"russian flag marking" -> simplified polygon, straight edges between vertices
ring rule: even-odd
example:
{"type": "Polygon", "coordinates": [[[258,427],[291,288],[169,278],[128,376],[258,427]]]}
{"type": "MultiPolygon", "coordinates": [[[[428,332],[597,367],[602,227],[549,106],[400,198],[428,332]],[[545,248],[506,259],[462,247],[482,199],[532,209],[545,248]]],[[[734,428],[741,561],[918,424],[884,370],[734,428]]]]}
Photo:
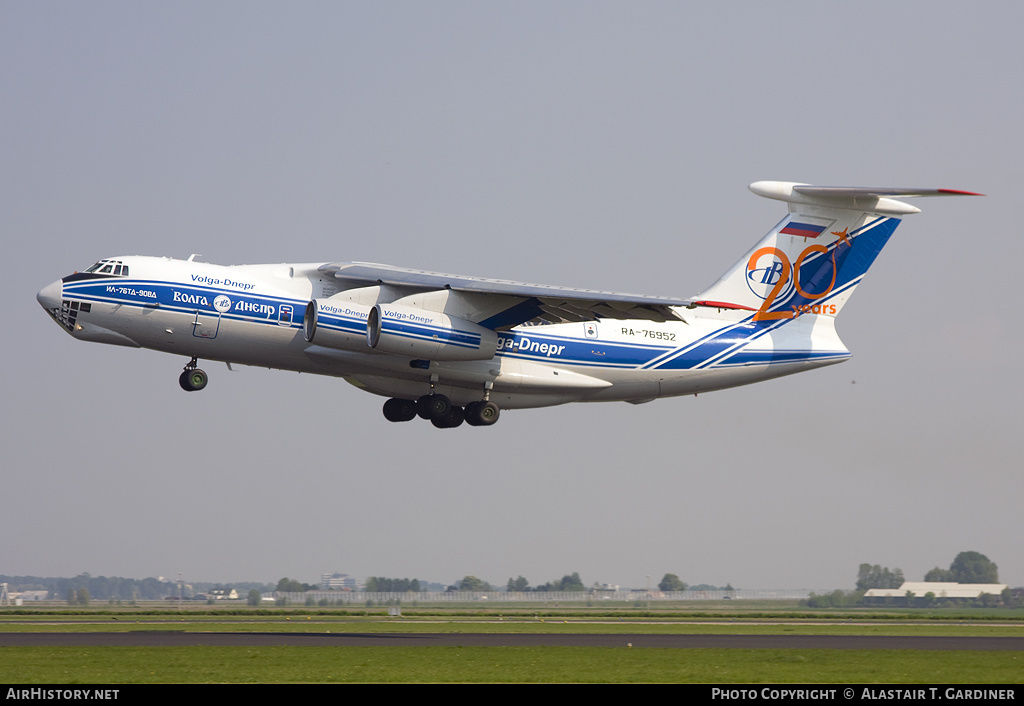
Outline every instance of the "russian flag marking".
{"type": "Polygon", "coordinates": [[[807,223],[803,223],[792,221],[779,231],[781,234],[792,235],[800,237],[805,237],[816,238],[824,231],[826,227],[807,223]]]}

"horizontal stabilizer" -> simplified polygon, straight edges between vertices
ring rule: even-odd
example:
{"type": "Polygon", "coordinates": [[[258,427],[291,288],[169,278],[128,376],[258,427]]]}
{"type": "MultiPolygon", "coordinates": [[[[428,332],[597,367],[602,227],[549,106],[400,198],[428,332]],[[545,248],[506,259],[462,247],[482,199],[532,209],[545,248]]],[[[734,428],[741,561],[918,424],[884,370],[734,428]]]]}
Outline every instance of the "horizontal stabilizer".
{"type": "Polygon", "coordinates": [[[792,182],[770,181],[761,181],[750,184],[749,189],[756,194],[768,198],[785,201],[791,204],[790,211],[795,212],[794,205],[799,205],[854,209],[890,215],[904,215],[918,213],[920,209],[895,199],[931,196],[982,195],[973,192],[947,189],[896,188],[892,187],[848,187],[818,186],[792,182]]]}

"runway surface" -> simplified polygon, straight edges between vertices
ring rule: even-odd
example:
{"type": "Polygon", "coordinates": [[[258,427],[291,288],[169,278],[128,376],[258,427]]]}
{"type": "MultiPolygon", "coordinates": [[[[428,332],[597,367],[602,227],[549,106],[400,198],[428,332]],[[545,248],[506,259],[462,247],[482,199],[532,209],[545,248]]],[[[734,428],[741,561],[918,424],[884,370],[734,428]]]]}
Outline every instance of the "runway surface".
{"type": "Polygon", "coordinates": [[[939,650],[1024,650],[1024,637],[914,636],[752,635],[566,634],[450,633],[222,633],[147,631],[92,633],[0,633],[0,646],[122,646],[145,647],[176,646],[233,646],[248,647],[271,646],[405,646],[428,647],[483,646],[564,646],[662,648],[801,649],[852,649],[871,650],[888,649],[939,650]]]}

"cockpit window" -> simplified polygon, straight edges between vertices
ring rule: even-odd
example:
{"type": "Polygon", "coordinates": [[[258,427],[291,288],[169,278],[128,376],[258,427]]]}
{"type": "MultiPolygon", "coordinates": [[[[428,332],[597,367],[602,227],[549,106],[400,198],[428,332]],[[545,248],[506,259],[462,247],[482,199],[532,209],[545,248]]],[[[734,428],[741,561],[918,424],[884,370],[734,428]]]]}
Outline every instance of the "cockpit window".
{"type": "Polygon", "coordinates": [[[100,260],[84,271],[88,273],[109,274],[115,276],[128,276],[129,272],[129,265],[123,265],[121,261],[107,260],[100,260]]]}

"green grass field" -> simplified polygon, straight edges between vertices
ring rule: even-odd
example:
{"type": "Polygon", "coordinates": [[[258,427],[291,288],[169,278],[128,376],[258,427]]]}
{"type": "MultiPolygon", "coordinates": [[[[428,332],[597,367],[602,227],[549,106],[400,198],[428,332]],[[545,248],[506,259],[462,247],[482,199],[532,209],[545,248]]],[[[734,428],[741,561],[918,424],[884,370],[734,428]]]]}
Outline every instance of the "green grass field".
{"type": "Polygon", "coordinates": [[[200,647],[116,648],[0,648],[0,681],[8,683],[43,684],[224,683],[807,683],[1020,683],[1024,659],[1018,652],[808,650],[688,649],[536,647],[275,647],[257,648],[200,647]]]}
{"type": "MultiPolygon", "coordinates": [[[[23,684],[242,683],[572,683],[1019,683],[1024,673],[1024,653],[974,651],[630,648],[620,647],[128,647],[0,647],[0,682],[23,684]]],[[[828,620],[813,616],[753,620],[741,615],[694,618],[566,615],[562,616],[433,614],[402,617],[337,615],[291,611],[268,615],[220,615],[213,612],[80,612],[0,613],[0,645],[3,632],[69,632],[163,630],[190,632],[483,632],[902,635],[1024,635],[1024,620],[968,621],[965,617],[944,620],[856,619],[850,617],[828,620]]]]}

